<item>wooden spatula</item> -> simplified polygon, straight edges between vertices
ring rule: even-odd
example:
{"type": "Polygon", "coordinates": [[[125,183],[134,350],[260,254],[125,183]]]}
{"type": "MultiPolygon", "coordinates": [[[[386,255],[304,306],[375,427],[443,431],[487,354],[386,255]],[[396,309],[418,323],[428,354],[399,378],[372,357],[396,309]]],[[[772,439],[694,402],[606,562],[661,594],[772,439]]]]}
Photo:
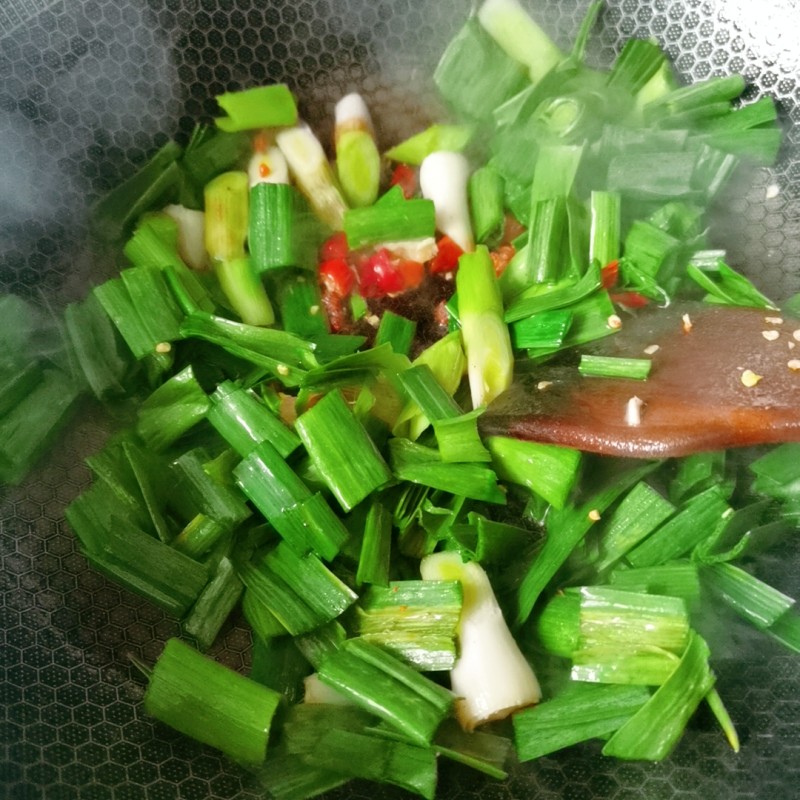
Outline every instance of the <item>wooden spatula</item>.
{"type": "Polygon", "coordinates": [[[596,354],[653,359],[650,375],[645,381],[580,376],[576,364],[544,364],[516,377],[512,387],[491,404],[481,419],[481,432],[573,447],[592,452],[633,457],[669,457],[732,447],[800,440],[800,320],[784,317],[778,312],[710,305],[697,303],[647,311],[623,320],[622,330],[585,351],[596,354]]]}

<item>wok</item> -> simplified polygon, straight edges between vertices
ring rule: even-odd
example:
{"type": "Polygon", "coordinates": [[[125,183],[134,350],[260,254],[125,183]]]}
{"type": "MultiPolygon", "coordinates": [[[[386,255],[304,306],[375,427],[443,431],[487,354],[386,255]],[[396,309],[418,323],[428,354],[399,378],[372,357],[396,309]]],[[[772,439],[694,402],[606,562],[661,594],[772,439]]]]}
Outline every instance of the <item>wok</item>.
{"type": "MultiPolygon", "coordinates": [[[[326,137],[333,103],[348,90],[361,90],[371,105],[385,147],[439,115],[429,81],[439,53],[469,11],[469,3],[443,0],[5,0],[0,5],[0,280],[2,288],[58,309],[115,271],[114,256],[91,248],[86,222],[88,204],[128,175],[172,134],[187,135],[195,120],[215,116],[214,94],[267,82],[287,81],[300,97],[302,115],[326,137]]],[[[144,685],[129,657],[153,663],[166,639],[178,633],[177,623],[88,568],[63,520],[63,509],[90,481],[81,459],[101,446],[113,423],[90,403],[22,487],[2,490],[0,516],[0,795],[14,800],[92,798],[204,800],[263,796],[251,778],[211,750],[187,740],[146,716],[140,706],[144,685]]],[[[744,740],[741,754],[732,754],[708,713],[700,712],[674,754],[662,764],[621,763],[602,758],[594,743],[515,768],[505,785],[444,764],[439,797],[642,800],[796,797],[800,771],[800,658],[724,619],[715,635],[717,683],[744,740]]],[[[747,100],[769,91],[777,100],[788,137],[778,165],[729,190],[714,239],[769,294],[782,300],[800,289],[800,5],[789,0],[608,0],[592,40],[590,60],[608,64],[628,36],[656,36],[686,80],[741,71],[750,83],[747,100]]],[[[528,1],[543,27],[563,46],[570,42],[588,3],[575,0],[528,1]]],[[[755,564],[755,573],[789,594],[800,595],[800,548],[796,541],[755,564]]],[[[248,665],[249,633],[234,621],[226,627],[211,654],[236,669],[248,665]]],[[[398,793],[354,782],[330,797],[394,796],[398,793]]]]}

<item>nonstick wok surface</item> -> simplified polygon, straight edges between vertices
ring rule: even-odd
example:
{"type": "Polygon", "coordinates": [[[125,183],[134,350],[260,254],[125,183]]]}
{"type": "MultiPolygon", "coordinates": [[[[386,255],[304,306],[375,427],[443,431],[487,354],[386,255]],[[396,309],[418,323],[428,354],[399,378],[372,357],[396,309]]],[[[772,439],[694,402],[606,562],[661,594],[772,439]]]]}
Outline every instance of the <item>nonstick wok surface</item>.
{"type": "MultiPolygon", "coordinates": [[[[300,97],[302,115],[326,137],[334,102],[347,91],[360,90],[371,105],[384,148],[438,117],[429,81],[439,53],[469,11],[469,2],[403,0],[5,0],[0,5],[0,287],[58,309],[113,273],[119,260],[90,248],[85,219],[89,203],[131,173],[167,137],[187,134],[194,123],[217,115],[213,95],[262,83],[286,81],[300,97]]],[[[89,569],[63,519],[64,506],[89,484],[89,473],[81,459],[100,447],[114,424],[88,403],[58,444],[21,488],[1,490],[0,504],[0,797],[14,800],[255,798],[263,795],[248,776],[213,751],[184,738],[144,715],[141,703],[144,684],[129,656],[152,663],[178,625],[158,610],[89,569]]],[[[771,798],[781,800],[797,797],[800,780],[800,659],[727,618],[712,632],[718,687],[743,738],[741,754],[731,753],[710,714],[701,710],[673,755],[662,764],[623,763],[601,758],[597,744],[582,746],[517,768],[503,785],[443,763],[439,797],[638,800],[771,798]]],[[[608,64],[628,37],[656,36],[686,80],[741,71],[749,81],[748,100],[768,91],[777,101],[788,136],[779,165],[729,189],[713,238],[731,260],[778,301],[800,290],[800,4],[786,0],[650,0],[608,0],[589,49],[592,61],[608,64]]],[[[527,2],[542,25],[562,47],[570,43],[588,3],[565,0],[527,2]]],[[[800,548],[795,540],[754,565],[755,573],[789,594],[800,595],[800,548]]],[[[250,638],[246,628],[231,622],[211,653],[233,668],[247,668],[250,638]]],[[[337,798],[394,797],[401,793],[356,782],[330,795],[337,798]]]]}

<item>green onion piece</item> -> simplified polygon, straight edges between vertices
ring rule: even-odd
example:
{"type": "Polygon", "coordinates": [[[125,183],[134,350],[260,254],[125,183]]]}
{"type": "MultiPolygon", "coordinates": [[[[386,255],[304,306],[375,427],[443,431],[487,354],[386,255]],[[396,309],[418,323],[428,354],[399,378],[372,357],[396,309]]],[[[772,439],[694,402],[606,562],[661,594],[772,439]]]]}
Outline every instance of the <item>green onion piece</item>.
{"type": "Polygon", "coordinates": [[[275,321],[274,310],[259,277],[253,268],[249,256],[216,263],[215,271],[220,286],[235,312],[245,324],[263,326],[272,325],[275,321]]]}
{"type": "Polygon", "coordinates": [[[18,485],[31,470],[66,422],[74,409],[78,393],[71,379],[62,371],[52,368],[44,368],[36,385],[26,397],[0,419],[0,482],[11,485],[18,485]]]}
{"type": "Polygon", "coordinates": [[[178,639],[170,639],[152,670],[144,699],[144,705],[147,712],[180,732],[218,749],[240,764],[259,765],[266,756],[271,722],[282,698],[279,694],[202,655],[178,639]]]}
{"type": "Polygon", "coordinates": [[[184,453],[171,464],[171,474],[174,481],[169,496],[169,504],[189,519],[193,518],[198,511],[215,520],[231,529],[249,517],[251,512],[242,495],[236,488],[219,482],[210,476],[204,467],[208,456],[202,449],[194,449],[184,453]]]}
{"type": "Polygon", "coordinates": [[[165,333],[174,335],[174,330],[168,319],[168,329],[163,329],[159,323],[156,330],[148,328],[148,323],[153,322],[149,315],[147,321],[140,315],[139,310],[134,306],[129,292],[121,278],[113,278],[94,288],[93,293],[111,319],[137,360],[148,358],[162,371],[168,367],[172,360],[168,352],[162,353],[156,352],[156,346],[168,341],[158,334],[165,333]]]}
{"type": "Polygon", "coordinates": [[[177,143],[170,141],[160,148],[142,168],[103,197],[93,208],[91,214],[91,225],[94,232],[106,242],[118,241],[141,215],[161,203],[167,202],[169,197],[176,193],[180,174],[175,162],[181,157],[182,149],[177,143]]]}
{"type": "Polygon", "coordinates": [[[640,91],[660,69],[665,60],[665,54],[657,44],[650,40],[638,39],[629,39],[625,44],[607,78],[608,87],[618,88],[633,95],[640,91]]]}
{"type": "Polygon", "coordinates": [[[532,538],[531,530],[511,524],[494,521],[476,512],[469,512],[467,524],[453,524],[448,530],[448,536],[452,545],[470,560],[475,560],[485,565],[501,564],[515,557],[529,545],[532,538]]]}
{"type": "Polygon", "coordinates": [[[4,416],[27,397],[40,381],[42,372],[42,364],[36,360],[24,366],[16,367],[8,367],[14,371],[3,375],[3,384],[0,388],[0,417],[4,416]]]}
{"type": "Polygon", "coordinates": [[[633,592],[646,592],[650,594],[662,594],[678,597],[690,604],[700,599],[700,577],[697,570],[697,565],[689,561],[669,561],[664,564],[658,564],[653,567],[641,567],[634,569],[614,569],[608,576],[608,581],[611,586],[633,592]]]}
{"type": "Polygon", "coordinates": [[[194,558],[199,558],[216,544],[225,534],[230,532],[230,525],[218,521],[202,513],[198,513],[183,529],[171,543],[174,548],[181,552],[194,558]]]}
{"type": "Polygon", "coordinates": [[[255,447],[234,470],[235,479],[244,493],[268,521],[278,520],[286,510],[311,497],[311,492],[280,455],[276,448],[267,441],[263,441],[255,447]]]}
{"type": "Polygon", "coordinates": [[[573,316],[572,312],[567,309],[556,309],[540,312],[511,324],[510,329],[513,344],[516,349],[536,348],[549,349],[559,349],[562,345],[571,325],[573,316]]]}
{"type": "Polygon", "coordinates": [[[245,254],[245,243],[249,228],[249,184],[246,172],[235,171],[221,174],[205,186],[205,235],[206,249],[214,265],[218,280],[226,298],[244,323],[254,325],[271,325],[274,321],[274,312],[256,271],[245,254]]]}
{"type": "Polygon", "coordinates": [[[620,255],[621,203],[621,196],[619,192],[602,191],[591,191],[590,206],[591,220],[589,256],[590,262],[596,262],[602,267],[618,259],[620,255]]]}
{"type": "Polygon", "coordinates": [[[180,324],[184,316],[173,298],[162,272],[157,269],[145,267],[137,267],[120,271],[120,276],[136,312],[150,338],[157,343],[173,341],[179,337],[180,324]]]}
{"type": "Polygon", "coordinates": [[[217,128],[229,133],[254,129],[294,125],[297,121],[297,109],[293,95],[285,84],[275,84],[275,85],[263,86],[236,92],[218,95],[216,99],[219,105],[228,116],[216,119],[217,128]]]}
{"type": "Polygon", "coordinates": [[[480,243],[485,243],[501,232],[504,222],[504,209],[503,205],[504,189],[504,179],[493,167],[486,165],[475,171],[470,177],[468,184],[468,194],[472,225],[476,241],[480,243]]]}
{"type": "Polygon", "coordinates": [[[738,733],[732,720],[716,688],[712,687],[707,694],[705,699],[708,705],[721,727],[733,751],[738,754],[740,748],[740,743],[738,733]]]}
{"type": "MultiPolygon", "coordinates": [[[[69,304],[64,311],[64,323],[72,353],[90,389],[99,400],[125,394],[127,381],[132,365],[130,351],[126,352],[113,324],[93,293],[89,294],[82,302],[69,304]]],[[[16,389],[13,382],[6,381],[0,396],[0,415],[17,403],[10,399],[16,389]]],[[[24,396],[31,387],[23,381],[17,385],[24,396]]]]}
{"type": "Polygon", "coordinates": [[[209,399],[195,377],[190,365],[157,388],[138,408],[136,430],[147,446],[157,451],[162,451],[205,417],[210,407],[209,399]]]}
{"type": "Polygon", "coordinates": [[[696,562],[710,564],[735,560],[761,552],[786,537],[794,528],[792,521],[786,518],[771,499],[763,499],[735,510],[724,527],[717,529],[715,535],[707,538],[696,547],[691,555],[696,562]]]}
{"type": "Polygon", "coordinates": [[[724,602],[751,624],[762,630],[771,627],[795,604],[794,598],[789,597],[732,564],[720,563],[703,567],[701,574],[703,582],[724,602]]]}
{"type": "Polygon", "coordinates": [[[243,591],[243,585],[237,576],[232,563],[227,557],[222,557],[214,573],[181,624],[184,631],[194,638],[201,650],[207,650],[213,643],[226,620],[238,603],[243,591]]]}
{"type": "Polygon", "coordinates": [[[385,152],[384,157],[394,161],[417,166],[430,154],[437,151],[461,152],[465,149],[473,135],[474,129],[470,126],[460,125],[434,124],[396,145],[385,152]]]}
{"type": "Polygon", "coordinates": [[[566,205],[563,198],[552,198],[533,202],[529,219],[529,227],[531,236],[525,249],[524,276],[512,273],[505,279],[504,284],[507,289],[513,292],[515,287],[521,289],[530,284],[552,283],[563,277],[564,261],[562,255],[564,251],[564,239],[567,229],[567,220],[566,205]]]}
{"type": "Polygon", "coordinates": [[[370,505],[365,524],[356,577],[356,585],[360,586],[366,583],[378,586],[387,586],[389,581],[391,544],[392,534],[392,514],[378,499],[373,499],[370,505]]]}
{"type": "MultiPolygon", "coordinates": [[[[441,387],[451,396],[455,393],[460,384],[466,368],[466,360],[461,342],[461,335],[459,331],[453,331],[426,348],[413,362],[414,367],[424,365],[430,368],[441,387]]],[[[399,416],[395,428],[396,436],[408,422],[408,437],[415,441],[431,422],[421,411],[416,403],[410,400],[399,416]]]]}
{"type": "MultiPolygon", "coordinates": [[[[531,200],[532,206],[543,201],[561,198],[566,199],[571,192],[583,155],[584,147],[573,145],[545,145],[540,151],[536,164],[531,190],[531,200]]],[[[533,224],[528,227],[533,231],[533,224]]]]}
{"type": "Polygon", "coordinates": [[[645,200],[688,197],[694,193],[693,178],[698,159],[697,154],[690,152],[675,152],[657,153],[651,152],[619,155],[612,158],[608,169],[607,186],[609,191],[617,192],[631,199],[645,200]]]}
{"type": "Polygon", "coordinates": [[[274,800],[304,800],[324,794],[345,784],[350,778],[339,771],[316,768],[308,764],[301,756],[288,753],[284,743],[280,742],[272,748],[262,769],[258,771],[258,779],[274,800]]]}
{"type": "Polygon", "coordinates": [[[399,380],[404,390],[409,397],[429,420],[434,421],[457,417],[462,413],[460,408],[449,393],[440,385],[430,367],[426,363],[415,365],[399,374],[399,380]]]}
{"type": "Polygon", "coordinates": [[[416,444],[401,438],[394,438],[389,441],[390,461],[394,475],[399,479],[458,495],[503,505],[506,503],[506,496],[498,486],[496,473],[485,466],[469,463],[444,463],[436,450],[416,444]]]}
{"type": "Polygon", "coordinates": [[[713,686],[714,678],[708,664],[709,649],[704,640],[694,633],[677,667],[668,680],[659,687],[647,703],[624,724],[603,747],[603,754],[629,760],[633,759],[659,761],[667,756],[679,739],[689,718],[713,686]]]}
{"type": "Polygon", "coordinates": [[[651,686],[660,686],[670,677],[680,659],[672,652],[649,645],[645,646],[629,645],[612,645],[581,648],[572,654],[571,680],[593,683],[617,684],[651,686]]]}
{"type": "Polygon", "coordinates": [[[418,673],[392,655],[360,639],[352,639],[344,642],[339,649],[328,654],[319,668],[320,679],[350,699],[357,705],[378,716],[403,733],[412,741],[424,745],[430,743],[439,725],[452,708],[453,698],[449,692],[418,673]]]}
{"type": "Polygon", "coordinates": [[[326,561],[333,560],[350,535],[341,520],[337,517],[324,497],[318,493],[302,500],[271,519],[272,524],[291,547],[300,555],[310,550],[326,561]]]}
{"type": "Polygon", "coordinates": [[[293,638],[288,636],[277,636],[267,639],[256,637],[253,642],[252,663],[249,674],[249,678],[281,694],[290,705],[303,701],[303,680],[311,671],[311,666],[296,646],[293,638]]]}
{"type": "Polygon", "coordinates": [[[249,325],[199,311],[195,311],[186,317],[181,326],[181,336],[188,338],[194,337],[205,340],[220,347],[229,353],[266,369],[287,386],[297,386],[307,371],[318,364],[314,355],[315,345],[289,332],[249,325]]]}
{"type": "Polygon", "coordinates": [[[376,347],[386,343],[390,344],[394,352],[405,356],[409,355],[416,331],[417,323],[387,309],[383,312],[374,343],[376,347]]]}
{"type": "Polygon", "coordinates": [[[455,721],[445,720],[436,735],[432,746],[438,754],[458,763],[464,764],[497,780],[503,780],[508,777],[507,766],[511,757],[513,742],[504,736],[486,732],[466,732],[455,721]]]}
{"type": "Polygon", "coordinates": [[[202,208],[203,187],[216,176],[228,170],[235,169],[245,163],[252,150],[251,137],[244,133],[229,134],[219,130],[207,129],[208,131],[195,146],[188,146],[180,163],[181,168],[188,178],[189,185],[187,191],[196,202],[187,204],[194,208],[202,208]]]}
{"type": "Polygon", "coordinates": [[[766,631],[771,636],[784,646],[795,652],[800,653],[800,616],[793,608],[776,620],[766,631]]]}
{"type": "Polygon", "coordinates": [[[439,91],[448,104],[465,117],[481,119],[489,117],[493,110],[518,92],[526,84],[524,71],[519,64],[507,56],[487,33],[476,18],[470,18],[450,42],[437,65],[433,78],[439,91]]]}
{"type": "Polygon", "coordinates": [[[547,652],[569,659],[580,647],[580,611],[581,599],[579,594],[574,591],[567,591],[555,594],[535,616],[535,631],[538,642],[547,652]]]}
{"type": "Polygon", "coordinates": [[[394,654],[404,662],[421,671],[451,671],[456,660],[455,637],[462,605],[462,590],[459,581],[407,581],[391,581],[388,587],[373,586],[363,594],[356,608],[356,632],[361,638],[394,654]]]}
{"type": "Polygon", "coordinates": [[[484,409],[478,409],[453,418],[447,418],[433,421],[433,426],[439,449],[443,462],[492,462],[492,457],[480,438],[478,427],[478,419],[483,413],[484,409]]]}
{"type": "Polygon", "coordinates": [[[581,684],[574,684],[553,698],[531,709],[520,712],[513,717],[515,746],[520,761],[529,761],[575,744],[595,738],[604,738],[618,729],[643,707],[650,697],[646,687],[581,684]]]}
{"type": "Polygon", "coordinates": [[[96,495],[96,512],[104,516],[104,527],[108,525],[108,518],[115,513],[123,513],[130,522],[150,534],[154,533],[163,541],[169,541],[174,533],[162,514],[165,503],[164,493],[162,488],[168,476],[160,459],[150,457],[150,453],[141,450],[126,438],[111,440],[102,450],[84,460],[99,482],[106,485],[113,494],[115,503],[109,504],[97,481],[88,492],[96,495]]]}
{"type": "Polygon", "coordinates": [[[669,485],[669,499],[675,504],[684,502],[693,496],[715,485],[725,488],[725,495],[729,496],[734,489],[726,472],[726,451],[721,451],[693,454],[678,461],[676,473],[669,485]]]}
{"type": "Polygon", "coordinates": [[[211,424],[237,453],[244,458],[261,442],[268,441],[284,459],[300,445],[300,438],[282,422],[253,392],[240,387],[229,381],[224,381],[216,389],[212,395],[207,417],[211,424]]]}
{"type": "Polygon", "coordinates": [[[364,208],[357,208],[346,211],[344,215],[344,228],[349,249],[356,249],[372,244],[389,241],[401,241],[434,236],[436,227],[434,206],[432,201],[424,199],[411,199],[393,203],[380,203],[364,208]]]}
{"type": "Polygon", "coordinates": [[[306,271],[316,270],[319,246],[327,236],[327,229],[312,212],[304,197],[290,185],[275,183],[258,183],[250,189],[250,210],[248,248],[256,272],[261,275],[269,271],[283,267],[296,267],[306,271]]]}
{"type": "Polygon", "coordinates": [[[142,531],[112,511],[102,532],[86,536],[82,530],[86,517],[82,515],[80,505],[73,509],[74,503],[67,509],[67,519],[85,546],[84,554],[100,572],[176,617],[181,617],[192,607],[208,581],[208,571],[205,566],[142,531]],[[89,551],[87,545],[96,548],[89,551]]]}
{"type": "Polygon", "coordinates": [[[528,69],[531,82],[536,84],[562,60],[563,56],[559,49],[517,0],[485,0],[478,12],[478,19],[483,26],[510,57],[525,65],[528,69]]]}
{"type": "Polygon", "coordinates": [[[299,557],[286,543],[281,542],[257,564],[244,564],[239,569],[239,575],[245,585],[270,611],[289,633],[296,635],[307,633],[336,618],[356,600],[356,595],[311,552],[299,557]]]}
{"type": "Polygon", "coordinates": [[[378,194],[381,171],[381,160],[374,138],[368,130],[348,130],[336,137],[336,168],[340,186],[348,203],[355,208],[368,206],[374,203],[378,194]]]}
{"type": "MultiPolygon", "coordinates": [[[[600,270],[598,265],[592,265],[579,280],[569,279],[551,286],[536,286],[519,294],[506,310],[504,317],[507,322],[515,322],[545,311],[572,306],[590,295],[600,287],[600,270]]],[[[501,285],[505,294],[507,286],[501,278],[501,285]]]]}
{"type": "Polygon", "coordinates": [[[678,654],[682,653],[688,642],[690,633],[688,616],[685,603],[681,598],[628,591],[605,586],[584,586],[577,590],[580,595],[580,618],[579,635],[581,648],[605,648],[611,650],[622,647],[658,648],[678,654]]]}
{"type": "Polygon", "coordinates": [[[316,354],[320,360],[325,360],[326,356],[322,343],[330,341],[328,323],[322,302],[320,289],[317,282],[298,270],[283,274],[275,292],[282,326],[285,331],[313,340],[317,345],[316,354]]]}
{"type": "Polygon", "coordinates": [[[339,622],[334,620],[310,632],[299,636],[294,639],[295,644],[307,660],[315,669],[319,669],[322,662],[327,655],[339,649],[346,638],[346,632],[344,628],[339,622]]]}
{"type": "Polygon", "coordinates": [[[563,508],[576,480],[582,459],[580,451],[574,449],[498,436],[493,436],[486,439],[486,444],[492,456],[492,463],[498,475],[501,479],[522,485],[541,496],[555,508],[563,508]]]}
{"type": "Polygon", "coordinates": [[[349,510],[392,477],[389,469],[361,423],[356,419],[340,392],[334,391],[329,393],[296,420],[295,427],[321,476],[338,500],[344,510],[349,510]]]}
{"type": "MultiPolygon", "coordinates": [[[[369,720],[349,719],[340,722],[343,714],[341,707],[302,705],[294,708],[285,728],[288,750],[301,756],[312,769],[336,771],[352,777],[393,784],[430,800],[434,798],[437,773],[435,751],[428,747],[420,747],[398,738],[388,738],[383,731],[366,728],[369,720]]],[[[352,708],[343,712],[352,718],[352,708]]]]}
{"type": "Polygon", "coordinates": [[[622,495],[652,470],[657,464],[643,464],[617,476],[581,504],[567,505],[561,509],[550,509],[546,521],[546,536],[540,550],[528,569],[520,587],[517,602],[517,623],[525,623],[541,593],[594,523],[597,514],[601,515],[622,495]]]}
{"type": "Polygon", "coordinates": [[[245,256],[244,247],[248,232],[249,220],[249,185],[247,173],[240,171],[231,171],[219,175],[205,186],[205,237],[206,249],[213,262],[224,262],[245,256]]]}
{"type": "Polygon", "coordinates": [[[751,281],[731,268],[719,259],[713,268],[707,268],[699,267],[690,262],[687,266],[687,274],[708,293],[705,301],[726,305],[762,308],[767,309],[777,309],[776,305],[754,287],[751,281]]]}
{"type": "Polygon", "coordinates": [[[595,356],[582,353],[578,369],[581,375],[589,377],[623,378],[637,380],[646,380],[649,375],[652,364],[651,359],[613,357],[609,356],[595,356]]]}
{"type": "Polygon", "coordinates": [[[456,277],[456,286],[459,296],[459,310],[463,342],[466,356],[473,408],[483,407],[509,387],[513,373],[513,356],[508,329],[503,319],[503,306],[492,262],[487,248],[483,245],[478,245],[475,252],[462,255],[459,260],[459,267],[456,277]]]}
{"type": "Polygon", "coordinates": [[[165,276],[172,287],[173,281],[190,300],[189,305],[178,302],[185,314],[196,307],[206,311],[213,311],[214,305],[205,288],[197,276],[182,260],[177,250],[177,230],[175,222],[164,215],[150,215],[139,223],[133,234],[124,247],[124,253],[135,267],[157,267],[165,271],[165,276]],[[170,269],[175,274],[172,281],[169,277],[170,269]],[[169,230],[170,236],[164,235],[169,230]],[[171,236],[175,241],[169,241],[171,236]]]}
{"type": "Polygon", "coordinates": [[[650,119],[678,114],[687,111],[697,109],[723,101],[731,101],[740,96],[746,87],[745,79],[740,75],[731,75],[723,77],[714,77],[679,88],[647,105],[644,109],[645,118],[650,119]]]}
{"type": "Polygon", "coordinates": [[[245,619],[252,629],[255,637],[266,640],[287,634],[287,630],[275,616],[266,604],[263,592],[257,588],[253,590],[246,586],[242,599],[242,611],[245,619]]]}
{"type": "Polygon", "coordinates": [[[713,486],[685,502],[678,513],[666,522],[647,538],[627,553],[627,560],[635,567],[651,566],[683,556],[704,539],[714,533],[718,526],[724,526],[732,512],[723,493],[718,486],[713,486]]]}

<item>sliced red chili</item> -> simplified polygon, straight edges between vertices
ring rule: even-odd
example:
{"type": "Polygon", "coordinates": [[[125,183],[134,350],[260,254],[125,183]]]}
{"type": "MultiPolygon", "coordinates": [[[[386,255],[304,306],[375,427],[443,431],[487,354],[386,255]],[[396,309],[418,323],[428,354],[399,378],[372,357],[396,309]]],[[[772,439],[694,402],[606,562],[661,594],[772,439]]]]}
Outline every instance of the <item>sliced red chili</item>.
{"type": "Polygon", "coordinates": [[[365,297],[380,297],[385,295],[402,291],[404,287],[404,278],[391,254],[387,249],[381,248],[363,260],[359,265],[359,279],[360,293],[365,297]]]}
{"type": "Polygon", "coordinates": [[[612,293],[610,296],[613,302],[624,306],[628,308],[640,308],[648,305],[650,301],[647,297],[637,292],[622,292],[620,293],[612,293]]]}
{"type": "Polygon", "coordinates": [[[442,236],[437,243],[437,253],[429,263],[429,269],[431,273],[441,273],[454,271],[458,265],[458,260],[463,253],[463,249],[448,236],[442,236]]]}
{"type": "Polygon", "coordinates": [[[418,182],[417,174],[413,167],[402,163],[397,165],[393,171],[390,181],[391,186],[399,185],[406,199],[410,199],[416,194],[418,182]]]}
{"type": "Polygon", "coordinates": [[[319,280],[324,291],[338,297],[347,297],[351,292],[355,283],[355,275],[351,267],[344,258],[331,258],[321,263],[319,267],[319,280]]]}
{"type": "Polygon", "coordinates": [[[321,245],[319,255],[321,261],[326,261],[332,259],[344,259],[348,255],[349,249],[345,232],[341,231],[332,235],[321,245]]]}
{"type": "Polygon", "coordinates": [[[618,260],[615,260],[602,267],[601,272],[601,283],[603,288],[609,289],[616,285],[619,277],[619,264],[618,260]]]}

